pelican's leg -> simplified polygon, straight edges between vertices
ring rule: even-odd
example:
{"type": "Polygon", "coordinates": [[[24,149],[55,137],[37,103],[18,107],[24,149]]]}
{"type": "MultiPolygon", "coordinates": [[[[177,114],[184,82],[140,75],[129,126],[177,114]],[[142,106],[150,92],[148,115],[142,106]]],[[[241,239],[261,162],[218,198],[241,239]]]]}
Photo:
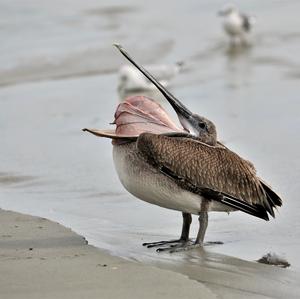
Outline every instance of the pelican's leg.
{"type": "Polygon", "coordinates": [[[160,248],[156,251],[169,251],[170,253],[188,250],[196,248],[201,247],[204,245],[219,244],[223,244],[220,242],[212,242],[204,244],[204,239],[208,224],[208,213],[210,202],[209,200],[203,200],[201,204],[201,209],[200,209],[198,221],[199,221],[199,228],[197,236],[195,241],[191,242],[187,241],[188,242],[178,244],[163,248],[160,248]]]}
{"type": "MultiPolygon", "coordinates": [[[[147,246],[147,248],[162,246],[174,243],[175,244],[180,244],[188,242],[189,238],[189,234],[191,222],[192,222],[192,218],[191,214],[182,212],[183,220],[183,222],[181,235],[179,239],[172,240],[166,241],[161,241],[148,243],[144,243],[141,245],[146,246],[147,246]]],[[[160,248],[156,250],[158,251],[162,251],[163,248],[160,248]]],[[[174,245],[170,247],[172,248],[174,245]]]]}
{"type": "Polygon", "coordinates": [[[210,242],[204,243],[204,239],[208,224],[208,213],[207,211],[203,211],[199,213],[199,219],[198,217],[199,223],[199,228],[197,236],[195,241],[193,244],[189,244],[187,243],[182,246],[174,248],[169,248],[169,252],[171,253],[176,252],[183,251],[200,247],[207,245],[222,244],[224,243],[218,241],[214,242],[210,242]]]}
{"type": "Polygon", "coordinates": [[[162,250],[158,250],[161,251],[168,250],[170,253],[188,250],[196,248],[201,247],[204,245],[203,240],[204,242],[204,238],[208,224],[208,212],[206,211],[201,211],[199,214],[199,219],[198,217],[199,224],[199,228],[197,236],[195,242],[191,243],[193,244],[187,243],[180,245],[182,246],[170,247],[162,250]]]}
{"type": "Polygon", "coordinates": [[[208,223],[208,213],[206,210],[205,212],[201,212],[200,211],[198,220],[199,222],[199,228],[197,236],[195,242],[195,244],[203,245],[204,237],[207,229],[208,223]]]}
{"type": "Polygon", "coordinates": [[[183,222],[181,235],[180,240],[184,242],[187,242],[189,239],[190,226],[192,222],[192,218],[191,214],[182,212],[184,213],[182,213],[183,218],[183,222]]]}
{"type": "Polygon", "coordinates": [[[187,250],[203,246],[203,242],[205,234],[208,224],[208,214],[209,206],[210,202],[207,200],[202,200],[199,215],[198,222],[199,220],[199,228],[196,240],[193,242],[187,242],[189,241],[178,243],[177,244],[167,247],[163,248],[159,248],[156,250],[160,252],[163,251],[169,251],[170,253],[175,252],[187,250]]]}

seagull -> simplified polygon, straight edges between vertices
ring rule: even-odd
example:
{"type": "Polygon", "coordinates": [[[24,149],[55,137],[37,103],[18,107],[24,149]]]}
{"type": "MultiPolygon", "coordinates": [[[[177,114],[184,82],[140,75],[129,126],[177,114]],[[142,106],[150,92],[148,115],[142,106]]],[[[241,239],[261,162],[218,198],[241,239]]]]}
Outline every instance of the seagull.
{"type": "Polygon", "coordinates": [[[231,43],[235,45],[244,43],[247,43],[246,36],[250,31],[255,22],[255,18],[253,16],[249,16],[239,12],[238,8],[231,4],[229,4],[219,11],[220,16],[224,17],[223,23],[223,27],[225,31],[231,39],[231,43]]]}
{"type": "MultiPolygon", "coordinates": [[[[156,90],[156,87],[138,70],[133,66],[129,65],[122,65],[119,71],[119,80],[118,91],[122,94],[131,92],[142,91],[151,91],[156,90]]],[[[147,69],[156,76],[157,80],[164,86],[168,86],[169,82],[182,70],[183,62],[178,62],[172,65],[151,65],[147,66],[147,69]]]]}
{"type": "Polygon", "coordinates": [[[282,199],[257,175],[253,164],[232,151],[217,140],[217,132],[214,123],[206,118],[192,112],[181,102],[176,98],[145,69],[134,61],[121,45],[116,45],[119,51],[154,84],[171,105],[177,114],[180,123],[182,127],[178,127],[171,119],[165,110],[156,102],[143,96],[130,97],[118,105],[115,115],[116,130],[82,129],[97,136],[112,139],[114,164],[120,180],[125,189],[139,199],[166,208],[182,212],[183,221],[182,230],[179,239],[147,243],[142,244],[148,247],[160,247],[156,250],[174,252],[204,246],[204,239],[208,223],[208,211],[221,211],[225,212],[240,211],[250,215],[268,221],[270,216],[275,217],[275,210],[282,205],[282,199]],[[195,240],[189,240],[189,232],[193,214],[198,215],[199,229],[195,240]]]}

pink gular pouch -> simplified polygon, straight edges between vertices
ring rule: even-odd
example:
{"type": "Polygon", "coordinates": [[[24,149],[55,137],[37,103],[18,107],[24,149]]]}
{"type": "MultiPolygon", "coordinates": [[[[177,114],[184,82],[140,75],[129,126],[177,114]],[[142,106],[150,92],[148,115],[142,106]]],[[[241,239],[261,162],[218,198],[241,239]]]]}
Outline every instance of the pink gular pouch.
{"type": "Polygon", "coordinates": [[[160,104],[144,96],[134,96],[128,98],[123,102],[118,105],[114,116],[115,118],[113,122],[116,126],[115,130],[83,129],[84,130],[101,137],[105,137],[115,139],[129,138],[136,139],[141,133],[148,132],[159,134],[171,132],[184,132],[184,130],[178,127],[171,119],[167,113],[160,104]]]}

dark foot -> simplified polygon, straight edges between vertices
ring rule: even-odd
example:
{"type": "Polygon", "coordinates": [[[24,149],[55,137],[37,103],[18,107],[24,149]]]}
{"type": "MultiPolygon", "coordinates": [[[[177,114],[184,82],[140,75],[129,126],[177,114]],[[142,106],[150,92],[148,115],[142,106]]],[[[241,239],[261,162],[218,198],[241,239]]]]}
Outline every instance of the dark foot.
{"type": "Polygon", "coordinates": [[[148,248],[156,247],[161,246],[172,244],[176,244],[171,246],[171,247],[175,246],[175,245],[184,243],[187,242],[181,239],[176,239],[176,240],[160,241],[147,243],[143,243],[142,246],[146,246],[148,248]]]}
{"type": "Polygon", "coordinates": [[[211,241],[203,243],[194,243],[194,241],[190,240],[186,241],[181,239],[175,239],[177,240],[162,241],[143,243],[142,245],[147,247],[147,248],[160,247],[156,251],[158,252],[162,252],[167,251],[171,253],[176,252],[184,251],[205,246],[220,245],[224,243],[220,241],[211,241]],[[165,247],[161,247],[159,246],[167,246],[165,247]]]}
{"type": "Polygon", "coordinates": [[[219,241],[208,241],[210,242],[205,242],[204,245],[205,246],[220,245],[225,244],[223,242],[219,241]]]}
{"type": "Polygon", "coordinates": [[[195,244],[194,242],[190,241],[188,242],[175,244],[168,247],[159,248],[155,251],[160,252],[167,251],[170,253],[179,252],[201,247],[204,245],[199,243],[195,244]]]}

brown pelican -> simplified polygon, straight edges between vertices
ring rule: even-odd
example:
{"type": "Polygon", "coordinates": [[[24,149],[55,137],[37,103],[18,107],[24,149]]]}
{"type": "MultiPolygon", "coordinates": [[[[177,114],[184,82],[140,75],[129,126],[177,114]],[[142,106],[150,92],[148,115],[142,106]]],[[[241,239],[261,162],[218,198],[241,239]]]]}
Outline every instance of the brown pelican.
{"type": "Polygon", "coordinates": [[[95,135],[113,139],[113,157],[116,170],[123,186],[133,195],[144,201],[167,208],[181,211],[183,216],[183,223],[181,235],[178,240],[164,241],[142,244],[149,247],[169,245],[156,250],[160,251],[165,250],[175,251],[202,246],[208,222],[208,211],[223,211],[228,212],[238,210],[265,220],[269,220],[269,215],[275,217],[274,210],[277,206],[281,206],[282,202],[278,195],[264,182],[257,175],[254,167],[249,161],[245,160],[217,141],[217,135],[215,125],[210,121],[203,117],[193,113],[178,100],[147,71],[136,63],[120,45],[116,45],[122,54],[156,86],[170,103],[176,112],[183,128],[178,128],[172,121],[162,107],[153,101],[142,96],[129,98],[118,106],[115,117],[116,130],[83,129],[95,135]],[[191,214],[199,215],[199,229],[195,242],[190,242],[189,237],[189,230],[192,219],[191,214]]]}

